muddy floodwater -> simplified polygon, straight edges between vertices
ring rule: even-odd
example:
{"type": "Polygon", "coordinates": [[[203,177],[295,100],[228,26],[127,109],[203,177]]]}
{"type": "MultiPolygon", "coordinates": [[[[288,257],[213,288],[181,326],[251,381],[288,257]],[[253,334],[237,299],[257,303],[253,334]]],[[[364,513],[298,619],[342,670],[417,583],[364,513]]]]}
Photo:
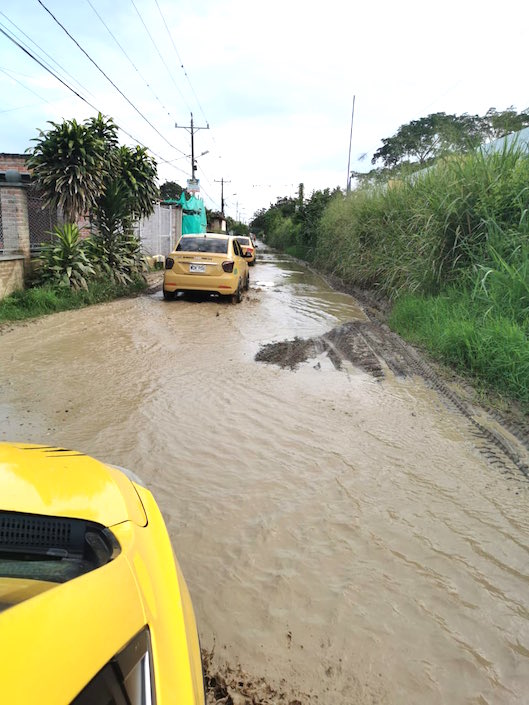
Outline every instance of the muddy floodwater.
{"type": "MultiPolygon", "coordinates": [[[[251,289],[239,306],[212,300],[162,301],[161,292],[48,317],[4,331],[0,337],[0,439],[68,446],[135,471],[152,490],[161,506],[192,594],[202,642],[217,664],[229,663],[301,701],[325,704],[354,703],[493,705],[529,703],[529,480],[496,446],[488,448],[478,427],[419,374],[400,374],[398,365],[384,362],[365,314],[352,297],[335,291],[298,262],[261,249],[261,258],[251,271],[251,289]],[[362,357],[379,363],[355,364],[355,356],[342,354],[341,334],[326,335],[336,328],[362,342],[362,357]],[[290,364],[281,364],[281,344],[296,339],[303,350],[290,364]]],[[[523,449],[505,432],[505,444],[523,459],[523,449]]]]}

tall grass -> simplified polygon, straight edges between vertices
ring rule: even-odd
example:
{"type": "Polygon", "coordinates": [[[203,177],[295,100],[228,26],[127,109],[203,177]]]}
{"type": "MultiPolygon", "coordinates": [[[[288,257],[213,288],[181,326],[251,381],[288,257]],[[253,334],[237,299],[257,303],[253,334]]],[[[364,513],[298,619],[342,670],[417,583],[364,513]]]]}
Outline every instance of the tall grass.
{"type": "Polygon", "coordinates": [[[492,388],[522,402],[529,410],[529,157],[526,150],[513,144],[493,154],[479,150],[471,154],[449,156],[428,169],[378,187],[358,190],[346,196],[336,195],[321,216],[313,254],[316,265],[358,286],[377,290],[395,302],[389,325],[407,338],[429,349],[434,355],[492,388]]]}
{"type": "Polygon", "coordinates": [[[448,157],[431,168],[402,180],[397,180],[375,189],[355,191],[345,198],[335,198],[322,216],[315,257],[316,263],[357,284],[378,289],[393,299],[406,292],[438,293],[446,285],[459,282],[479,263],[485,264],[490,260],[489,239],[495,233],[499,255],[509,255],[515,246],[529,245],[529,157],[515,145],[499,153],[489,154],[479,151],[466,155],[448,157]]]}

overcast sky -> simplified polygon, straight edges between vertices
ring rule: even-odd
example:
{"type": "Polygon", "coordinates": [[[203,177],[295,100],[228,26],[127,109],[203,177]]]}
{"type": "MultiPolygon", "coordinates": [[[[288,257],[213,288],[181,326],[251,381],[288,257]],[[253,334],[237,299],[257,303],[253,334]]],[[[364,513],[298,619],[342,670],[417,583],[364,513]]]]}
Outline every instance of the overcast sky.
{"type": "MultiPolygon", "coordinates": [[[[134,137],[171,164],[158,162],[159,181],[174,180],[184,185],[190,173],[190,135],[174,124],[189,125],[191,111],[197,126],[209,124],[210,129],[197,132],[194,144],[198,162],[202,194],[209,208],[220,208],[220,179],[225,178],[226,213],[248,221],[258,208],[270,206],[279,196],[293,195],[302,181],[307,195],[314,189],[346,185],[352,101],[356,97],[351,169],[367,171],[382,138],[392,136],[400,125],[434,112],[484,114],[489,107],[525,109],[529,106],[527,60],[529,5],[521,0],[420,2],[414,0],[357,2],[353,0],[303,1],[200,0],[194,3],[160,0],[41,0],[144,117],[157,129],[157,133],[104,77],[36,0],[0,0],[0,28],[9,30],[57,70],[50,57],[60,65],[65,82],[134,137]],[[122,48],[116,44],[97,12],[122,48]]],[[[89,117],[95,112],[0,33],[0,152],[24,152],[46,121],[89,117]]],[[[133,145],[131,138],[121,133],[121,142],[133,145]]]]}

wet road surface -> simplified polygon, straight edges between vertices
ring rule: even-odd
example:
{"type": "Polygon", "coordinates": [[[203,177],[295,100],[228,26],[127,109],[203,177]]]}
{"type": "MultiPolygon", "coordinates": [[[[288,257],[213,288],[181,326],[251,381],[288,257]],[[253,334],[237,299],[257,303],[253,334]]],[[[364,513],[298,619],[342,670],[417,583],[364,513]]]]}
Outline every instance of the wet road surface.
{"type": "Polygon", "coordinates": [[[323,280],[289,258],[265,251],[251,273],[251,290],[238,307],[213,300],[162,302],[161,293],[58,314],[12,329],[0,335],[0,439],[69,446],[133,470],[151,487],[162,509],[193,597],[203,645],[215,649],[215,659],[241,665],[246,671],[320,703],[472,704],[529,703],[529,486],[522,476],[502,474],[478,452],[465,420],[419,378],[401,379],[388,372],[379,380],[350,364],[337,370],[325,354],[291,370],[254,361],[254,356],[266,343],[320,335],[339,324],[366,318],[353,298],[330,289],[323,280]]]}

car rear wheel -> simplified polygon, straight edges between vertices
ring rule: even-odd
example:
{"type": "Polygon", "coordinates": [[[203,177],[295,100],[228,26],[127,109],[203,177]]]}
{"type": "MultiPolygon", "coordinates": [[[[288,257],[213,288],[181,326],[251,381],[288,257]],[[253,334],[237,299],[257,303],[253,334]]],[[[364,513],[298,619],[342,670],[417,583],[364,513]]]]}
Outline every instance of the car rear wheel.
{"type": "Polygon", "coordinates": [[[236,292],[232,295],[232,303],[235,304],[240,303],[242,300],[242,291],[241,282],[239,281],[238,287],[236,292]]]}
{"type": "Polygon", "coordinates": [[[163,296],[164,300],[168,301],[172,301],[175,300],[177,291],[168,291],[165,289],[163,289],[163,296]]]}
{"type": "Polygon", "coordinates": [[[248,273],[246,280],[245,287],[244,287],[246,291],[248,291],[250,283],[250,277],[248,273]]]}

